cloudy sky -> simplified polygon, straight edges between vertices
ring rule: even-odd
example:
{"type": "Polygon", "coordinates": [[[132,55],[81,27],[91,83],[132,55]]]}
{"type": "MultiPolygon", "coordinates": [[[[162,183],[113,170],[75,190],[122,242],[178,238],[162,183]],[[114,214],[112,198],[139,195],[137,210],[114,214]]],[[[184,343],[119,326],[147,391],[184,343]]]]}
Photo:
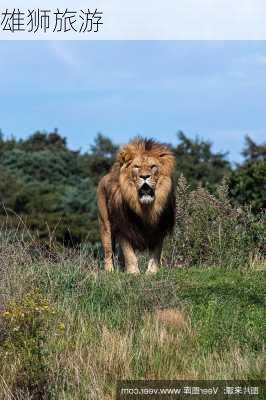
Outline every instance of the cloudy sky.
{"type": "Polygon", "coordinates": [[[51,41],[0,41],[0,126],[5,136],[25,137],[37,130],[52,130],[56,127],[66,137],[71,148],[87,150],[97,132],[110,136],[117,143],[125,142],[136,134],[150,136],[169,142],[176,143],[176,132],[181,129],[191,137],[197,135],[213,142],[215,150],[230,151],[230,159],[234,161],[240,160],[239,154],[243,146],[244,135],[248,133],[258,142],[266,140],[266,42],[242,41],[108,41],[71,41],[67,42],[51,41]]]}

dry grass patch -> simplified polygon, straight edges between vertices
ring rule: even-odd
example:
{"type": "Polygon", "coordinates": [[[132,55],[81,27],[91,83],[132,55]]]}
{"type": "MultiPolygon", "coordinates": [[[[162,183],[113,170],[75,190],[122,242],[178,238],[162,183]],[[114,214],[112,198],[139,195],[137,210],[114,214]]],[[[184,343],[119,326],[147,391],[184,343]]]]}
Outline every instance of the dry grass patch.
{"type": "Polygon", "coordinates": [[[157,319],[158,323],[160,323],[163,325],[167,326],[172,327],[178,330],[183,330],[188,329],[188,323],[184,315],[181,311],[177,310],[170,308],[172,309],[157,310],[155,313],[155,319],[157,319]]]}

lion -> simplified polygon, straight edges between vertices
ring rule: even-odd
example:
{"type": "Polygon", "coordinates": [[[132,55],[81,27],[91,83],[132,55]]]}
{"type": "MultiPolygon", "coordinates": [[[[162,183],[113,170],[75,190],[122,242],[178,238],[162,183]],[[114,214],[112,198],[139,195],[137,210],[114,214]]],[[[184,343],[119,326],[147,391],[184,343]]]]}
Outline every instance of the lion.
{"type": "Polygon", "coordinates": [[[156,273],[159,268],[163,242],[167,234],[172,231],[175,221],[175,193],[173,181],[173,172],[175,164],[175,158],[169,146],[158,142],[152,139],[144,139],[139,137],[120,148],[117,154],[116,160],[109,173],[100,180],[97,190],[97,201],[100,232],[104,253],[104,267],[106,271],[114,271],[113,256],[113,250],[116,242],[118,242],[122,251],[125,270],[130,273],[136,274],[140,273],[136,251],[148,250],[150,254],[150,259],[148,263],[147,273],[156,273]]]}

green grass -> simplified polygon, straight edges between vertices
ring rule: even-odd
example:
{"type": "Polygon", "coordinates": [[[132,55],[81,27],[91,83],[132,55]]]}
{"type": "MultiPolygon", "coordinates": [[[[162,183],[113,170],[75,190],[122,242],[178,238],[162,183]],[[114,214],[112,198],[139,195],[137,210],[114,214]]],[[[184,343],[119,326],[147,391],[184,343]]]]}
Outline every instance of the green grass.
{"type": "MultiPolygon", "coordinates": [[[[114,397],[116,381],[123,378],[180,379],[265,379],[266,361],[265,353],[266,333],[266,273],[263,266],[257,269],[242,269],[234,270],[219,268],[162,269],[156,276],[132,276],[119,272],[111,274],[92,271],[75,262],[65,261],[54,264],[42,262],[38,264],[10,265],[4,272],[0,288],[5,303],[14,298],[18,301],[33,288],[39,290],[57,312],[47,331],[44,346],[49,372],[46,384],[48,388],[48,398],[63,399],[110,399],[114,397]],[[63,324],[65,330],[59,334],[56,327],[63,324]]],[[[13,398],[7,393],[16,393],[17,379],[23,366],[23,354],[18,352],[11,358],[13,364],[8,371],[0,367],[2,378],[0,385],[1,399],[13,398]]],[[[32,388],[28,385],[24,390],[22,399],[30,398],[32,388]]]]}
{"type": "Polygon", "coordinates": [[[148,278],[144,275],[136,277],[120,273],[109,274],[101,273],[96,277],[87,276],[86,272],[81,273],[75,266],[65,269],[54,270],[50,285],[45,285],[46,278],[44,274],[41,287],[45,289],[47,293],[52,293],[59,303],[66,303],[71,307],[76,307],[85,314],[102,321],[110,328],[122,329],[129,321],[134,319],[136,323],[141,323],[143,312],[151,312],[157,308],[181,308],[191,316],[193,326],[197,326],[198,333],[206,346],[206,350],[223,346],[225,340],[231,339],[242,344],[247,344],[256,350],[262,349],[266,333],[266,321],[265,317],[266,303],[266,273],[254,271],[230,271],[219,268],[197,269],[190,268],[186,270],[179,269],[171,271],[164,269],[154,277],[148,278]]]}

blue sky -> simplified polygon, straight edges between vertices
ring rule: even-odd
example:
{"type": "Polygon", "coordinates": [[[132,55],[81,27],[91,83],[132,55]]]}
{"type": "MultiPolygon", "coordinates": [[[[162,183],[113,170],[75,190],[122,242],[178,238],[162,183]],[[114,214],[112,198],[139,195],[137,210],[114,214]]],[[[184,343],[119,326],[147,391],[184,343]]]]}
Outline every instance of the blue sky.
{"type": "Polygon", "coordinates": [[[238,41],[208,41],[69,41],[0,41],[0,127],[6,136],[26,137],[37,130],[52,130],[56,127],[66,137],[71,148],[87,150],[97,132],[110,136],[116,143],[123,143],[137,134],[154,137],[160,140],[176,143],[176,132],[181,129],[190,136],[198,135],[213,142],[215,150],[230,151],[230,160],[240,161],[239,154],[243,146],[245,134],[249,134],[258,142],[265,141],[266,134],[266,42],[238,41]]]}

